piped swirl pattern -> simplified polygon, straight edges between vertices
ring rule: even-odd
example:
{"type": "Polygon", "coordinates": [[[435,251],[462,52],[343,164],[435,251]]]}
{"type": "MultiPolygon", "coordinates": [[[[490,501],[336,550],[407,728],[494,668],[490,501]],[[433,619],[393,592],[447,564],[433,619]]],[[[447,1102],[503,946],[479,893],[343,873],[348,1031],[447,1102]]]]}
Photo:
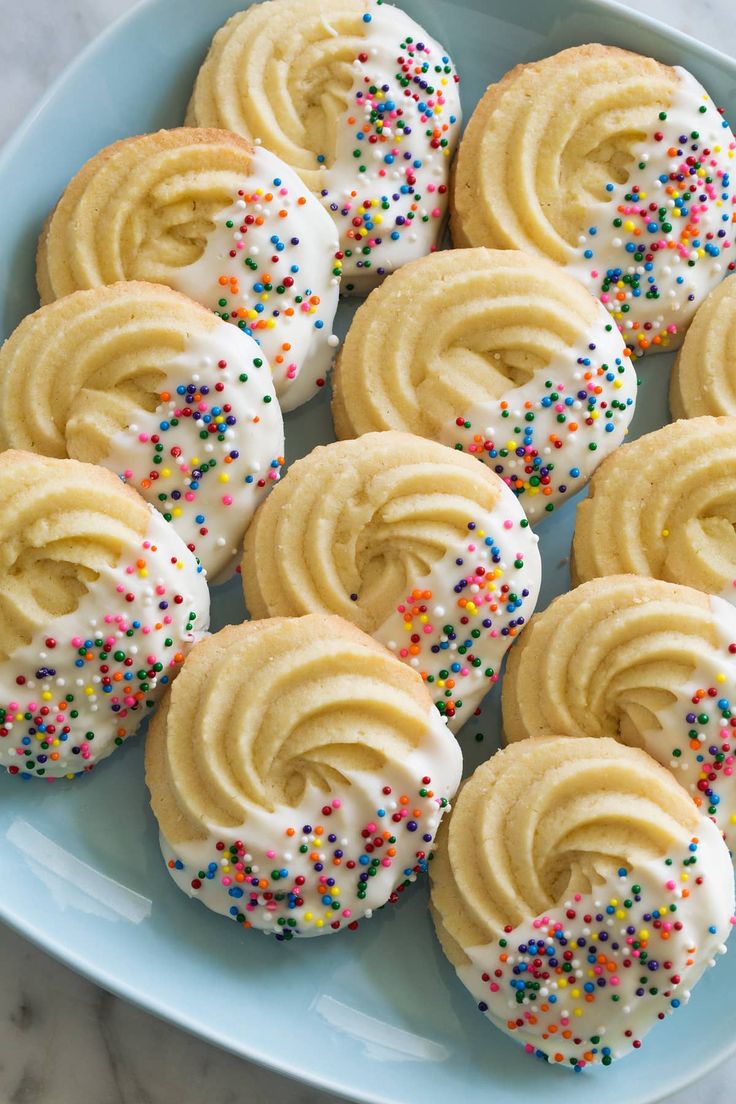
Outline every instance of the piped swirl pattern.
{"type": "Polygon", "coordinates": [[[192,650],[181,685],[175,686],[152,723],[147,744],[147,779],[169,869],[184,890],[247,927],[258,927],[281,936],[323,934],[352,924],[395,894],[396,887],[422,872],[436,827],[460,780],[461,754],[419,678],[363,632],[336,617],[311,616],[295,619],[276,618],[224,629],[192,650]]]}

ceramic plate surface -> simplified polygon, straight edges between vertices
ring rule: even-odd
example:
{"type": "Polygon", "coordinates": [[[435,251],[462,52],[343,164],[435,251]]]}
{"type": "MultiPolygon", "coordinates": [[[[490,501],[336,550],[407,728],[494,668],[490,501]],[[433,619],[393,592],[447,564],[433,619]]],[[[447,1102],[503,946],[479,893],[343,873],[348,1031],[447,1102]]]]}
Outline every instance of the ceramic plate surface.
{"type": "MultiPolygon", "coordinates": [[[[653,1032],[640,1052],[611,1067],[573,1074],[532,1059],[482,1017],[441,953],[427,912],[427,884],[415,885],[396,908],[387,908],[354,932],[284,945],[225,922],[179,892],[163,866],[143,778],[142,739],[139,735],[87,777],[76,783],[48,785],[0,776],[0,918],[73,968],[114,992],[225,1048],[357,1100],[412,1104],[459,1100],[466,1104],[543,1101],[547,1104],[642,1104],[659,1099],[701,1075],[736,1047],[732,997],[736,984],[736,947],[699,985],[690,1004],[653,1032]]],[[[57,84],[0,156],[0,336],[4,337],[38,304],[33,277],[35,245],[43,220],[72,175],[91,154],[120,137],[180,124],[195,75],[213,33],[242,3],[230,0],[147,0],[95,42],[57,84]]],[[[604,0],[431,0],[402,0],[406,10],[449,49],[461,73],[466,119],[486,86],[518,62],[543,57],[569,45],[598,41],[630,48],[691,69],[732,118],[736,113],[736,62],[604,0]]],[[[574,519],[574,499],[539,526],[545,574],[540,609],[569,585],[567,561],[574,519]]],[[[660,355],[640,365],[641,386],[633,436],[669,421],[665,395],[672,356],[660,355]]],[[[290,461],[333,437],[326,394],[287,417],[287,448],[290,461]]],[[[498,688],[462,736],[468,773],[498,745],[498,688]]],[[[244,613],[238,581],[214,592],[214,628],[244,613]]],[[[354,308],[342,304],[338,330],[343,335],[354,308]]]]}

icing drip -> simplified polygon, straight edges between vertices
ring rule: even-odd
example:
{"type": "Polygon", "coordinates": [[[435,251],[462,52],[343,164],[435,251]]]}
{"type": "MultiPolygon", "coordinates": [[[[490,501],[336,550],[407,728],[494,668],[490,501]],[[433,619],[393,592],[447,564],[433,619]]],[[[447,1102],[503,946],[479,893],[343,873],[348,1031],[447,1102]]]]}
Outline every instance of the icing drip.
{"type": "Polygon", "coordinates": [[[277,395],[285,412],[305,403],[324,384],[338,340],[332,334],[341,266],[335,229],[296,174],[268,151],[257,145],[251,159],[251,173],[230,206],[217,215],[203,254],[195,263],[175,271],[171,286],[204,304],[257,340],[270,364],[277,395]]]}
{"type": "Polygon", "coordinates": [[[403,12],[389,5],[372,2],[367,6],[360,52],[354,62],[355,78],[338,130],[334,162],[325,169],[319,195],[337,225],[343,257],[343,292],[366,294],[385,274],[436,249],[447,213],[449,166],[460,135],[461,114],[457,75],[446,52],[403,12]]]}
{"type": "Polygon", "coordinates": [[[372,635],[400,658],[421,672],[439,708],[455,732],[469,719],[498,678],[502,658],[533,611],[540,587],[541,569],[536,537],[531,531],[520,507],[507,509],[507,516],[502,520],[487,514],[467,523],[468,537],[455,547],[451,547],[412,588],[406,598],[372,635]]]}
{"type": "Polygon", "coordinates": [[[543,369],[538,369],[526,383],[494,401],[481,403],[449,422],[443,435],[444,443],[472,453],[492,468],[521,499],[530,521],[536,522],[582,488],[600,462],[622,442],[634,413],[637,386],[636,375],[619,337],[601,308],[601,328],[584,348],[570,347],[559,353],[543,369]]]}
{"type": "Polygon", "coordinates": [[[713,824],[703,819],[696,835],[670,858],[643,858],[630,868],[623,866],[586,893],[572,892],[563,905],[555,905],[540,916],[505,931],[500,938],[484,946],[464,948],[470,962],[457,968],[458,976],[475,997],[480,1010],[524,1045],[527,1053],[579,1070],[590,1064],[607,1064],[640,1046],[643,1035],[657,1022],[687,1002],[692,988],[717,955],[725,952],[733,914],[733,875],[713,824]]]}
{"type": "Polygon", "coordinates": [[[703,649],[699,664],[670,705],[655,714],[656,724],[643,732],[643,745],[646,751],[672,771],[682,786],[692,793],[702,812],[713,818],[731,851],[736,853],[736,786],[734,744],[736,737],[736,616],[733,606],[720,598],[711,596],[709,600],[718,637],[717,649],[703,649]]]}
{"type": "Polygon", "coordinates": [[[206,569],[210,583],[223,581],[235,570],[244,532],[259,502],[279,477],[284,446],[283,421],[266,360],[254,340],[219,322],[216,330],[205,338],[190,335],[184,352],[170,362],[160,388],[161,403],[151,412],[142,411],[136,422],[112,438],[105,463],[162,512],[206,569]]]}
{"type": "Polygon", "coordinates": [[[634,167],[624,184],[607,183],[608,200],[591,205],[587,233],[581,235],[576,258],[566,267],[600,299],[617,323],[634,357],[651,348],[676,347],[700,302],[732,267],[726,252],[733,245],[732,220],[736,197],[731,177],[736,147],[733,133],[704,89],[688,71],[676,66],[680,81],[672,104],[653,121],[652,132],[633,148],[634,167]]]}
{"type": "Polygon", "coordinates": [[[434,836],[460,780],[462,765],[459,747],[447,734],[444,722],[433,708],[427,720],[426,739],[403,760],[388,760],[380,771],[346,770],[344,789],[327,794],[310,782],[297,808],[281,805],[269,810],[249,801],[246,822],[238,829],[205,824],[207,838],[174,845],[161,836],[161,848],[171,875],[183,891],[243,926],[256,928],[282,939],[323,934],[346,927],[355,928],[358,921],[388,901],[396,902],[405,886],[426,870],[434,836]]]}
{"type": "Polygon", "coordinates": [[[58,618],[0,664],[0,764],[13,774],[49,778],[68,777],[90,769],[132,734],[178,672],[188,650],[209,624],[209,599],[204,573],[162,516],[152,509],[146,538],[130,545],[116,566],[102,569],[74,611],[58,618]]]}

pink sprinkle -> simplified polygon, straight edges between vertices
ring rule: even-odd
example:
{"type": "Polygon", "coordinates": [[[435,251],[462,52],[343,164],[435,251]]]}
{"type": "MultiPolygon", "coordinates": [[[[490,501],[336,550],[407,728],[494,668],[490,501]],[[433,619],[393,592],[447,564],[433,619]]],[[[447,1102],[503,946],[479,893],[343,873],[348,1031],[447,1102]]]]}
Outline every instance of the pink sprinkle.
{"type": "Polygon", "coordinates": [[[510,520],[506,520],[503,524],[504,529],[508,530],[512,528],[514,523],[510,520]]]}

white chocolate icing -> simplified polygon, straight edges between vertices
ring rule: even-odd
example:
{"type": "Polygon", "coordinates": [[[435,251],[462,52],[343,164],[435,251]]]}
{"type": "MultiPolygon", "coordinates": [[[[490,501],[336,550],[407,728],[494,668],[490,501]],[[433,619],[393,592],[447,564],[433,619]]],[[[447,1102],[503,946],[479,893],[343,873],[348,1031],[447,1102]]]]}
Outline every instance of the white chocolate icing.
{"type": "Polygon", "coordinates": [[[706,91],[687,70],[675,66],[680,79],[672,102],[662,118],[652,120],[652,133],[632,148],[633,166],[625,184],[608,183],[609,200],[591,204],[587,232],[581,235],[576,258],[565,267],[601,299],[621,330],[634,356],[640,356],[649,348],[673,348],[679,345],[689,322],[700,303],[729,270],[734,259],[728,255],[733,246],[732,217],[736,194],[730,174],[736,165],[736,139],[706,91]]]}
{"type": "Polygon", "coordinates": [[[599,463],[622,442],[634,413],[637,387],[636,374],[622,340],[603,307],[599,309],[600,325],[576,346],[565,348],[521,386],[513,389],[491,402],[479,403],[448,423],[442,438],[444,443],[474,454],[495,471],[519,497],[532,524],[583,488],[599,463]]]}
{"type": "Polygon", "coordinates": [[[536,534],[532,533],[520,504],[504,493],[496,509],[469,522],[467,538],[448,550],[423,577],[418,578],[402,603],[372,635],[405,662],[421,671],[440,711],[446,715],[450,729],[457,731],[473,714],[488,691],[498,679],[502,658],[534,610],[541,581],[541,565],[536,534]]]}
{"type": "Polygon", "coordinates": [[[206,337],[189,336],[185,350],[169,362],[160,389],[162,401],[152,412],[141,411],[136,422],[113,437],[105,462],[164,515],[205,568],[210,584],[229,578],[242,552],[242,537],[256,507],[279,476],[284,450],[283,422],[266,358],[253,339],[225,323],[221,323],[206,337]]]}
{"type": "Polygon", "coordinates": [[[627,869],[624,865],[583,894],[567,890],[562,903],[553,905],[541,916],[528,919],[489,945],[464,948],[470,962],[457,968],[458,975],[489,1019],[525,1046],[527,1052],[576,1069],[592,1063],[605,1065],[639,1047],[642,1037],[659,1020],[687,1002],[694,985],[724,948],[731,929],[734,904],[733,871],[716,827],[704,817],[693,840],[684,831],[680,847],[669,856],[642,856],[627,869]]]}
{"type": "Polygon", "coordinates": [[[295,173],[271,153],[257,145],[251,159],[251,172],[231,205],[218,214],[202,255],[194,264],[176,270],[171,286],[200,302],[257,339],[269,363],[282,410],[289,411],[307,401],[324,384],[337,342],[331,331],[337,306],[340,265],[336,229],[295,173]]]}
{"type": "Polygon", "coordinates": [[[161,835],[161,848],[172,877],[182,890],[216,912],[283,939],[323,934],[355,924],[396,896],[425,869],[437,829],[461,780],[462,764],[460,749],[434,708],[427,718],[426,738],[406,756],[387,759],[381,771],[346,769],[344,790],[327,793],[310,782],[297,808],[281,804],[270,810],[248,799],[246,820],[240,828],[206,823],[206,839],[172,845],[161,835]]]}
{"type": "Polygon", "coordinates": [[[457,75],[446,51],[401,9],[371,0],[366,5],[360,55],[354,60],[355,78],[344,114],[340,119],[333,163],[325,168],[319,195],[337,225],[343,257],[343,293],[367,294],[387,273],[436,249],[446,221],[450,163],[460,135],[461,110],[457,75]]]}
{"type": "Polygon", "coordinates": [[[736,741],[736,728],[731,725],[731,714],[736,715],[736,655],[730,652],[731,645],[736,649],[736,609],[722,598],[711,596],[709,600],[719,643],[716,649],[704,645],[696,669],[680,688],[673,701],[655,714],[656,724],[643,732],[643,747],[652,756],[672,771],[679,783],[693,795],[703,812],[711,816],[721,831],[730,850],[736,854],[736,756],[733,749],[736,741]]]}
{"type": "Polygon", "coordinates": [[[203,571],[166,520],[150,506],[150,522],[145,537],[130,543],[116,565],[101,569],[74,611],[56,619],[0,664],[0,764],[14,774],[49,778],[69,777],[90,769],[138,729],[145,713],[156,704],[194,642],[209,626],[209,596],[203,571]]]}

